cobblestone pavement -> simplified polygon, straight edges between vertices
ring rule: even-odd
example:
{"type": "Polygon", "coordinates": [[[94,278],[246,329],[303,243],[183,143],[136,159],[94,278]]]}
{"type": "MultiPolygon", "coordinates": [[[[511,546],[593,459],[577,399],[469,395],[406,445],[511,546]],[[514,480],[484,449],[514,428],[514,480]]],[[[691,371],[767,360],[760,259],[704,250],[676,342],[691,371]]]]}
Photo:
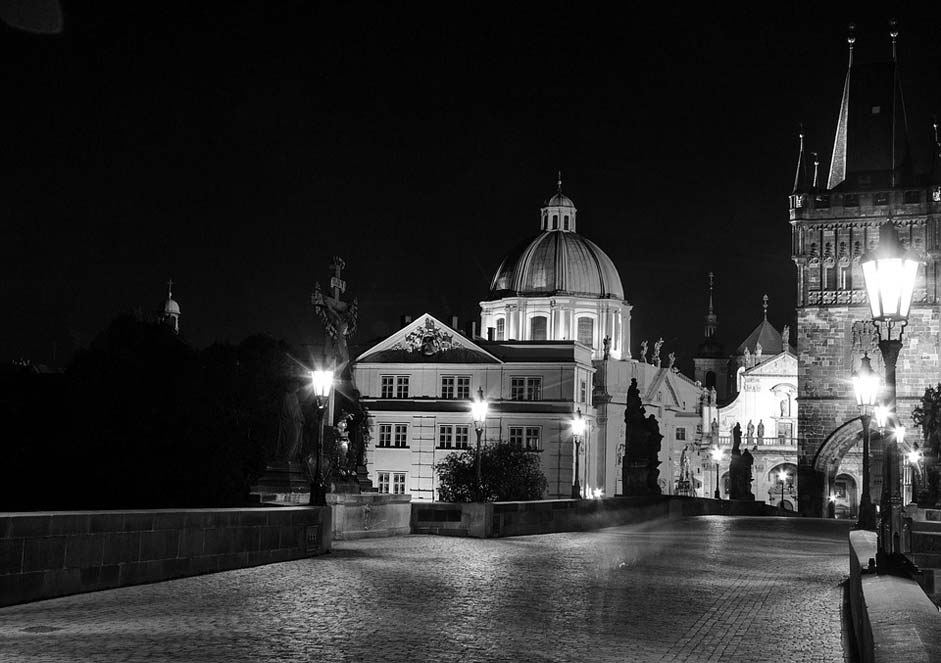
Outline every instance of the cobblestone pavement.
{"type": "Polygon", "coordinates": [[[417,661],[642,661],[827,662],[848,660],[841,639],[842,582],[848,570],[846,524],[821,520],[706,517],[612,528],[598,531],[487,540],[416,536],[337,543],[330,556],[75,596],[0,609],[0,661],[32,662],[45,661],[417,661]]]}

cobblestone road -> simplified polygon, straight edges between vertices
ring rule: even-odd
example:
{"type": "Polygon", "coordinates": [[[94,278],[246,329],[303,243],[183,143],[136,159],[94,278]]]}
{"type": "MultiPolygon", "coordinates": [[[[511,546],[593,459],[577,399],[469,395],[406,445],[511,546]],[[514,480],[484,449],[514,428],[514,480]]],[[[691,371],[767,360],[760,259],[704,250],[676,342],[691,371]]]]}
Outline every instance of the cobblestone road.
{"type": "Polygon", "coordinates": [[[846,660],[841,636],[842,582],[848,569],[846,526],[833,521],[709,517],[572,533],[490,540],[416,536],[337,543],[329,556],[136,587],[130,587],[0,609],[0,660],[28,663],[43,661],[419,661],[645,661],[826,662],[846,660]]]}

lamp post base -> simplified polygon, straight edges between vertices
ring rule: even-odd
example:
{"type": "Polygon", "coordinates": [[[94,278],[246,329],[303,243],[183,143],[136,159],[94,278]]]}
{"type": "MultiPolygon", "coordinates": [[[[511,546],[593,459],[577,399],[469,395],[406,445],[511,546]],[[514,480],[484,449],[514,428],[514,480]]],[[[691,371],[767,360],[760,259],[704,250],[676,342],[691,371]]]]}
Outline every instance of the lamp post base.
{"type": "Polygon", "coordinates": [[[858,529],[876,531],[876,518],[874,505],[871,503],[860,503],[859,512],[856,527],[858,529]]]}
{"type": "Polygon", "coordinates": [[[581,499],[581,492],[580,483],[578,479],[572,484],[572,499],[581,499]]]}

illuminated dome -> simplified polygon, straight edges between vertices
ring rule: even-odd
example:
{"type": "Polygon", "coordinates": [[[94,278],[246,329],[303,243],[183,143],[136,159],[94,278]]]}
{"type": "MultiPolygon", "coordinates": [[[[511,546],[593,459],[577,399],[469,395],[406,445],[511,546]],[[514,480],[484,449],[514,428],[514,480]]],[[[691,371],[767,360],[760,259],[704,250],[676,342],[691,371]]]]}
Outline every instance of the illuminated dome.
{"type": "Polygon", "coordinates": [[[624,292],[618,272],[612,261],[597,245],[573,231],[546,230],[518,246],[504,258],[491,282],[489,299],[498,299],[509,296],[543,296],[565,294],[596,298],[624,299],[624,292]]]}

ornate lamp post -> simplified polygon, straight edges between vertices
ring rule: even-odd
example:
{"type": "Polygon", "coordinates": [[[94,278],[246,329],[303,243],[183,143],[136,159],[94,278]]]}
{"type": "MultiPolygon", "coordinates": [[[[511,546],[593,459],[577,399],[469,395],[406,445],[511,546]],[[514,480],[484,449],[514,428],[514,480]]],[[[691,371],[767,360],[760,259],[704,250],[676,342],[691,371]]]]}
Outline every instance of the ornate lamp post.
{"type": "Polygon", "coordinates": [[[581,443],[586,427],[586,421],[582,416],[580,409],[578,409],[571,423],[571,428],[573,436],[573,444],[575,460],[575,465],[574,478],[572,486],[572,499],[579,499],[581,496],[579,458],[579,451],[581,443]]]}
{"type": "Polygon", "coordinates": [[[721,499],[719,472],[720,463],[723,459],[723,450],[717,446],[711,450],[711,454],[716,466],[716,479],[714,495],[715,499],[721,499]]]}
{"type": "Polygon", "coordinates": [[[481,456],[481,438],[484,427],[489,405],[483,394],[482,387],[479,387],[477,396],[471,405],[471,412],[476,434],[476,478],[477,498],[478,502],[483,500],[483,490],[481,456]]]}
{"type": "MultiPolygon", "coordinates": [[[[885,365],[887,409],[894,413],[896,405],[896,369],[898,357],[903,344],[902,338],[912,302],[919,261],[902,247],[894,224],[890,221],[881,226],[879,244],[875,250],[863,256],[861,262],[873,321],[877,327],[880,349],[885,365]],[[896,338],[892,334],[897,329],[896,338]]],[[[884,463],[885,473],[881,500],[878,555],[884,568],[888,565],[890,555],[901,554],[902,511],[897,443],[890,443],[885,446],[884,463]]]]}
{"type": "Polygon", "coordinates": [[[320,506],[325,505],[325,481],[323,469],[324,465],[324,434],[326,411],[326,406],[328,402],[334,379],[334,372],[330,370],[313,370],[311,374],[312,388],[315,399],[319,422],[318,429],[316,467],[311,487],[309,504],[320,506]]]}
{"type": "Polygon", "coordinates": [[[863,428],[863,469],[862,486],[857,524],[858,529],[875,530],[875,510],[871,501],[870,488],[870,441],[871,408],[876,407],[880,383],[879,376],[872,369],[869,357],[866,353],[860,363],[859,371],[855,372],[852,379],[856,398],[857,405],[862,411],[860,418],[863,428]]]}
{"type": "Polygon", "coordinates": [[[781,496],[779,504],[780,511],[783,513],[785,509],[784,506],[784,499],[786,482],[790,475],[783,469],[778,472],[778,477],[781,482],[781,496]]]}

